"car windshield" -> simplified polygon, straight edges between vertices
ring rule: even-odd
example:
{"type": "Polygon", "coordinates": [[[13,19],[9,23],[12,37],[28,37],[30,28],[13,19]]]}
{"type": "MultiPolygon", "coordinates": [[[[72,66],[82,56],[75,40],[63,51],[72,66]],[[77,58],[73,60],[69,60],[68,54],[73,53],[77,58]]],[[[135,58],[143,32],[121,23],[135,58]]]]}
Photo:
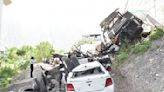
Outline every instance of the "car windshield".
{"type": "Polygon", "coordinates": [[[73,78],[81,77],[86,76],[98,74],[104,74],[104,73],[101,69],[100,67],[97,67],[83,71],[73,72],[73,78]]]}

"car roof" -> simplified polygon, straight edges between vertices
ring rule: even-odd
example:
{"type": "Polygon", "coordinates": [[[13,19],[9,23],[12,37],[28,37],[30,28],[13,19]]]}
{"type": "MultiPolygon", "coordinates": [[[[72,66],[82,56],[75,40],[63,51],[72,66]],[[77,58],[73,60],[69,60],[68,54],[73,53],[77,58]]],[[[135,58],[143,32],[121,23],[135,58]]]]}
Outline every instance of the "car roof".
{"type": "Polygon", "coordinates": [[[73,69],[72,72],[84,71],[90,69],[97,67],[101,67],[102,65],[97,61],[93,61],[95,62],[91,62],[83,64],[82,64],[73,69]]]}

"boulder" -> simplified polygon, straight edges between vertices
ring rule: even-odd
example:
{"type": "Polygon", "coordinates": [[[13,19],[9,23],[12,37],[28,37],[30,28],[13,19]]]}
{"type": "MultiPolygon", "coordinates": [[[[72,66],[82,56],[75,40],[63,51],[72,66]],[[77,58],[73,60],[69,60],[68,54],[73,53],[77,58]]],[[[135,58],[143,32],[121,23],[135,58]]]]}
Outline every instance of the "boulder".
{"type": "Polygon", "coordinates": [[[13,79],[11,82],[11,84],[5,89],[3,89],[4,91],[5,92],[5,90],[8,92],[47,92],[46,77],[44,73],[46,71],[42,70],[42,69],[39,65],[35,65],[34,68],[33,74],[33,78],[30,78],[30,71],[29,66],[26,70],[19,74],[15,77],[13,79]]]}
{"type": "Polygon", "coordinates": [[[37,79],[35,78],[28,78],[30,79],[25,79],[19,82],[14,83],[7,86],[8,87],[1,92],[40,92],[39,87],[37,83],[37,79]]]}

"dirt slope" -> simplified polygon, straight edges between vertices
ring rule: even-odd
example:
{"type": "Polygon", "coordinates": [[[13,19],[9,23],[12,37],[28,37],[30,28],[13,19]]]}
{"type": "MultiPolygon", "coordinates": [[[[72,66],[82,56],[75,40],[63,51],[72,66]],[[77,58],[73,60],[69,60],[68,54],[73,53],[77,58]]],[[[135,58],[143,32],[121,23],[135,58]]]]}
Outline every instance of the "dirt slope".
{"type": "Polygon", "coordinates": [[[115,92],[164,92],[164,37],[161,38],[161,39],[153,41],[151,47],[147,52],[132,56],[127,60],[131,62],[129,62],[118,68],[114,68],[113,71],[113,77],[115,81],[115,92]]]}

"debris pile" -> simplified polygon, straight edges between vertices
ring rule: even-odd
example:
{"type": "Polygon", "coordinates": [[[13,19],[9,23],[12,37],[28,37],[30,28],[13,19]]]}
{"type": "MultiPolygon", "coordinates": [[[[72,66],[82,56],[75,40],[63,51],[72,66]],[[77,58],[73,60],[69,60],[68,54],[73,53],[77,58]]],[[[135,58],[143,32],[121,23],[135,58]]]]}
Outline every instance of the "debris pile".
{"type": "Polygon", "coordinates": [[[110,67],[111,63],[110,54],[112,54],[118,51],[120,46],[123,41],[127,41],[131,43],[136,42],[134,41],[139,40],[143,37],[147,37],[150,33],[151,32],[143,32],[143,27],[142,29],[143,21],[128,11],[123,14],[121,14],[117,9],[113,12],[106,18],[100,24],[102,32],[103,40],[95,49],[96,54],[90,52],[84,53],[77,49],[65,56],[57,54],[54,54],[52,59],[48,60],[44,60],[44,64],[39,64],[35,66],[34,73],[34,78],[30,78],[29,73],[29,68],[24,72],[12,80],[14,81],[3,91],[20,92],[30,91],[33,92],[59,92],[60,88],[61,88],[62,82],[61,81],[64,76],[65,81],[66,80],[69,72],[74,68],[82,63],[86,62],[99,61],[106,69],[110,71],[111,69],[110,67]]]}

